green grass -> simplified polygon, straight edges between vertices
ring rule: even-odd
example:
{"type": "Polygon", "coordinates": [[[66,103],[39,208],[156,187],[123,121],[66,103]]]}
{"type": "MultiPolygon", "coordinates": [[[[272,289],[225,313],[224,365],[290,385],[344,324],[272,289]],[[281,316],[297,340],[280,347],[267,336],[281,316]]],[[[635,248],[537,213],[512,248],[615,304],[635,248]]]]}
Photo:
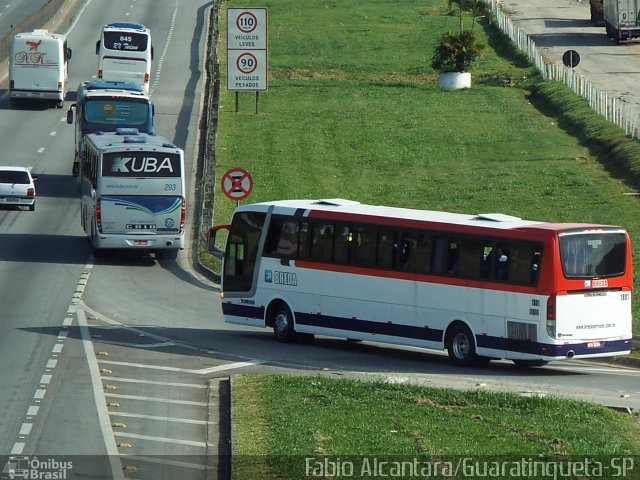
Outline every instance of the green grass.
{"type": "MultiPolygon", "coordinates": [[[[361,456],[381,457],[390,460],[406,460],[416,457],[453,462],[460,456],[473,456],[477,459],[499,458],[503,460],[525,457],[550,460],[591,457],[596,458],[637,456],[640,449],[640,423],[637,417],[621,414],[603,406],[555,398],[525,397],[513,394],[428,388],[413,385],[313,377],[266,375],[235,376],[233,392],[233,410],[234,422],[234,479],[290,479],[305,478],[305,458],[361,461],[361,456]]],[[[627,478],[639,478],[635,472],[627,478]]]]}
{"type": "MultiPolygon", "coordinates": [[[[638,198],[624,194],[640,190],[640,145],[594,112],[563,85],[543,81],[531,65],[496,28],[485,23],[480,31],[489,47],[475,68],[471,90],[448,92],[439,90],[429,60],[438,37],[449,28],[455,28],[455,19],[446,15],[446,0],[230,0],[222,7],[267,7],[269,14],[269,91],[260,94],[257,115],[254,94],[239,94],[239,112],[235,111],[235,93],[221,89],[216,155],[217,179],[230,167],[247,168],[255,182],[248,202],[293,198],[342,197],[370,203],[471,213],[500,212],[537,220],[595,222],[625,226],[635,240],[640,233],[638,198]]],[[[545,459],[569,456],[627,455],[640,453],[639,417],[620,414],[600,406],[551,398],[527,398],[514,395],[327,379],[322,377],[235,376],[233,389],[234,479],[305,479],[305,457],[379,455],[428,456],[436,460],[461,455],[529,455],[545,459]]],[[[221,195],[216,181],[215,224],[228,223],[235,202],[221,195]]],[[[220,40],[221,78],[226,79],[224,9],[220,40]]],[[[640,242],[633,242],[636,286],[640,279],[640,242]]],[[[636,301],[634,308],[634,332],[640,333],[640,311],[636,301]]]]}
{"type": "MultiPolygon", "coordinates": [[[[239,94],[239,111],[235,112],[235,93],[221,89],[216,155],[216,174],[218,178],[230,167],[247,168],[254,180],[254,188],[246,203],[288,198],[324,198],[339,197],[379,204],[470,213],[501,212],[535,220],[593,222],[625,226],[634,240],[640,233],[640,211],[637,198],[624,194],[640,190],[640,143],[626,138],[623,131],[593,112],[586,103],[561,84],[542,81],[533,67],[492,24],[477,28],[489,47],[475,68],[471,90],[441,91],[436,86],[436,73],[431,69],[429,58],[439,34],[454,26],[455,18],[446,15],[446,0],[295,1],[291,0],[225,2],[223,6],[268,7],[269,16],[269,90],[260,94],[257,115],[254,93],[239,94]]],[[[227,223],[235,203],[222,195],[215,196],[215,223],[227,223]]],[[[634,242],[635,285],[640,281],[640,242],[634,242]]],[[[640,305],[634,304],[634,332],[640,333],[640,305]]],[[[225,51],[225,30],[221,30],[219,51],[225,51]]],[[[227,78],[222,54],[221,79],[227,78]]]]}

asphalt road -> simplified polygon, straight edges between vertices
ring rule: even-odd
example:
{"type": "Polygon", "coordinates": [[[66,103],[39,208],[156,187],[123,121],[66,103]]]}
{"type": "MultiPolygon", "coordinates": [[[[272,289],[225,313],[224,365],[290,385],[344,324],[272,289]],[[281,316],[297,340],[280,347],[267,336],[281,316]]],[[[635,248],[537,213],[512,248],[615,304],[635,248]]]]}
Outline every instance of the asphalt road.
{"type": "MultiPolygon", "coordinates": [[[[486,368],[462,369],[451,366],[444,353],[322,338],[309,345],[281,345],[268,330],[233,326],[223,323],[217,286],[191,266],[189,252],[181,252],[177,262],[158,261],[148,256],[115,254],[95,259],[80,227],[77,182],[69,175],[73,153],[73,128],[65,123],[65,110],[32,108],[10,109],[5,89],[0,99],[0,132],[5,160],[32,167],[39,176],[36,212],[0,210],[0,383],[0,455],[69,455],[79,477],[115,478],[203,478],[217,467],[219,417],[217,407],[222,396],[214,379],[247,372],[306,374],[380,379],[461,388],[516,391],[526,395],[556,395],[640,410],[640,371],[597,363],[567,361],[524,372],[508,362],[495,362],[486,368]]],[[[156,55],[151,91],[156,107],[156,130],[185,149],[189,173],[196,172],[199,118],[202,105],[202,65],[209,3],[197,0],[112,0],[108,2],[89,1],[68,35],[74,52],[70,73],[73,86],[95,75],[97,61],[93,50],[100,26],[107,21],[126,20],[146,23],[153,32],[156,55]]],[[[196,200],[193,178],[189,179],[189,207],[193,213],[196,200]]],[[[567,12],[576,7],[588,19],[588,8],[567,2],[567,12]]]]}

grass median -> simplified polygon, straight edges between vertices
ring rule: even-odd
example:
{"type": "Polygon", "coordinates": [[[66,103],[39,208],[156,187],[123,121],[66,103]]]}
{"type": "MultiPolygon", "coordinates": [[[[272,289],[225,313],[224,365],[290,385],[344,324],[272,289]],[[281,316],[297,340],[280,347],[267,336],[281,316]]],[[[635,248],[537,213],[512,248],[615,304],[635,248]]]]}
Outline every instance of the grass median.
{"type": "Polygon", "coordinates": [[[582,402],[503,393],[429,388],[412,385],[314,377],[267,375],[234,377],[234,416],[242,421],[234,422],[234,446],[233,479],[299,479],[312,477],[329,478],[380,478],[384,476],[402,478],[555,478],[544,475],[524,475],[522,468],[537,468],[540,473],[546,473],[544,465],[574,462],[576,470],[572,474],[556,478],[640,478],[640,422],[638,418],[597,405],[582,402]],[[494,474],[481,474],[488,463],[494,466],[494,474]],[[405,468],[404,474],[393,475],[392,468],[405,468]],[[410,473],[417,464],[423,470],[416,475],[410,473]],[[386,462],[385,471],[373,469],[382,462],[386,462]],[[616,465],[625,472],[626,476],[617,475],[616,465]],[[468,459],[466,470],[460,470],[463,460],[468,459]],[[509,470],[495,471],[500,466],[510,466],[509,470]],[[459,475],[447,475],[457,468],[459,475]]]}
{"type": "MultiPolygon", "coordinates": [[[[640,190],[640,145],[590,109],[588,104],[561,84],[542,81],[537,71],[496,27],[485,22],[480,32],[489,48],[473,72],[473,88],[459,91],[440,91],[429,61],[436,40],[445,29],[455,27],[455,17],[448,16],[446,0],[366,1],[224,1],[220,25],[225,26],[225,7],[268,7],[269,16],[269,89],[258,96],[258,114],[254,93],[240,93],[237,113],[234,93],[221,88],[216,153],[216,178],[232,167],[246,168],[255,180],[249,202],[294,198],[346,198],[368,203],[469,213],[500,212],[534,220],[601,223],[625,226],[634,240],[640,235],[640,211],[637,197],[629,194],[640,190]]],[[[235,203],[218,192],[215,196],[215,223],[227,223],[235,203]]],[[[636,285],[640,271],[640,242],[634,242],[636,285]]],[[[640,333],[640,304],[634,303],[634,332],[640,333]]],[[[219,51],[225,50],[225,28],[221,28],[219,51]]],[[[226,79],[226,66],[221,64],[221,79],[226,79]]]]}
{"type": "MultiPolygon", "coordinates": [[[[237,112],[234,93],[221,88],[216,147],[216,178],[230,168],[242,167],[255,179],[249,202],[294,198],[346,198],[368,203],[469,213],[500,212],[534,220],[605,223],[625,226],[633,240],[635,272],[640,272],[640,211],[637,197],[629,194],[640,190],[640,147],[619,129],[602,118],[563,85],[543,81],[531,65],[494,26],[484,23],[482,33],[489,48],[473,72],[473,87],[465,91],[442,91],[436,87],[436,75],[429,63],[437,38],[448,28],[455,28],[455,17],[447,16],[447,0],[276,0],[233,0],[223,3],[219,52],[225,52],[225,7],[268,7],[269,16],[269,89],[257,98],[251,93],[240,93],[237,112]]],[[[550,398],[524,398],[516,395],[467,392],[308,377],[253,376],[236,378],[234,389],[234,478],[304,478],[306,456],[429,455],[433,458],[471,454],[483,455],[604,456],[625,456],[640,453],[638,418],[593,405],[550,398]]],[[[235,203],[216,191],[215,223],[227,223],[235,203]]],[[[634,306],[634,333],[640,333],[639,305],[634,306]]],[[[223,54],[220,77],[227,78],[223,54]]]]}

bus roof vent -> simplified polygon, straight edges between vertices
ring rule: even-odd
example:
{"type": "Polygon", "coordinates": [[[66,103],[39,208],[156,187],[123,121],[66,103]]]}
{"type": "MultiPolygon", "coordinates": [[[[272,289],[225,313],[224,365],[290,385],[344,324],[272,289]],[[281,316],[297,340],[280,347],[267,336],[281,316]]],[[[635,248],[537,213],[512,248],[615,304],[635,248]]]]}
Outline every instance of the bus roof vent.
{"type": "Polygon", "coordinates": [[[48,35],[48,30],[46,29],[34,29],[32,33],[34,35],[48,35]]]}
{"type": "Polygon", "coordinates": [[[172,144],[173,143],[165,142],[167,143],[163,143],[162,146],[168,148],[177,148],[176,145],[172,144]]]}
{"type": "Polygon", "coordinates": [[[140,131],[136,128],[117,128],[115,133],[118,135],[138,135],[140,131]]]}
{"type": "Polygon", "coordinates": [[[523,220],[519,217],[513,216],[505,214],[497,213],[484,213],[482,214],[478,214],[475,218],[479,220],[488,220],[498,222],[503,222],[518,221],[523,220]]]}
{"type": "Polygon", "coordinates": [[[354,201],[338,198],[332,199],[322,199],[312,202],[317,205],[336,206],[356,205],[361,202],[354,201]]]}
{"type": "Polygon", "coordinates": [[[146,139],[142,136],[125,136],[123,140],[123,143],[146,143],[146,139]]]}

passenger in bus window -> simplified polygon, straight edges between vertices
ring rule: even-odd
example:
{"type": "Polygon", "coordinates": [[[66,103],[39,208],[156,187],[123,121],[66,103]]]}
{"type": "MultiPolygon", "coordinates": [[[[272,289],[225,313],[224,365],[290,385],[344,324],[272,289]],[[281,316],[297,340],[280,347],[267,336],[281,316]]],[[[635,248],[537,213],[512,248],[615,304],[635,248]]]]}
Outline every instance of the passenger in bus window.
{"type": "Polygon", "coordinates": [[[449,245],[447,261],[447,273],[450,275],[457,276],[459,271],[459,243],[456,241],[451,241],[449,245]]]}
{"type": "Polygon", "coordinates": [[[509,264],[509,250],[500,248],[498,250],[496,270],[496,280],[508,280],[509,264]]]}

